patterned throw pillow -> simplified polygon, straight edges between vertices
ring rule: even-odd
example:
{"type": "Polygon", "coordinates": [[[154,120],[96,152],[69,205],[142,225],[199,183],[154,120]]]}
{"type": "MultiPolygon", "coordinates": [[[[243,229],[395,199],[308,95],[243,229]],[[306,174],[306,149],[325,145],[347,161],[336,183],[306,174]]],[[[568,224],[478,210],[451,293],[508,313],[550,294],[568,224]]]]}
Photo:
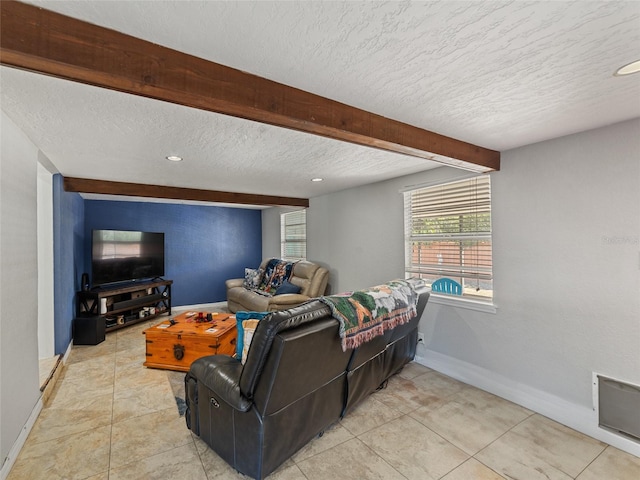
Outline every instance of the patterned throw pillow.
{"type": "Polygon", "coordinates": [[[259,324],[259,320],[251,319],[242,322],[243,330],[244,331],[243,346],[241,362],[243,365],[245,364],[248,352],[255,330],[259,324]]]}
{"type": "Polygon", "coordinates": [[[245,268],[245,272],[243,286],[248,289],[252,290],[257,289],[262,279],[263,273],[264,273],[262,269],[257,269],[245,268]]]}
{"type": "Polygon", "coordinates": [[[243,311],[239,311],[235,313],[237,332],[236,346],[236,350],[235,359],[242,359],[242,355],[244,344],[244,335],[243,322],[250,319],[260,320],[270,313],[268,312],[259,312],[243,311]]]}

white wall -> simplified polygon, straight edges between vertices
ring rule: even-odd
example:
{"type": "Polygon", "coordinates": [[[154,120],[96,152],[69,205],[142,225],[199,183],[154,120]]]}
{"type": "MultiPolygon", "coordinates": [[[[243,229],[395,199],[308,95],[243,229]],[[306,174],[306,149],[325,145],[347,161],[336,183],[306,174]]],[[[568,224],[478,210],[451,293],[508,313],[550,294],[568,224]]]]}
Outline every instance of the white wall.
{"type": "Polygon", "coordinates": [[[274,207],[272,208],[262,210],[262,258],[279,258],[281,254],[280,239],[280,214],[289,211],[289,210],[283,207],[274,207]]]}
{"type": "MultiPolygon", "coordinates": [[[[262,258],[279,258],[281,255],[281,214],[294,211],[300,210],[300,207],[275,207],[262,210],[262,258]]],[[[309,260],[313,261],[312,259],[308,257],[309,260]]]]}
{"type": "MultiPolygon", "coordinates": [[[[640,385],[640,143],[640,120],[635,120],[504,152],[501,171],[492,173],[494,249],[494,284],[497,313],[492,314],[429,303],[419,329],[426,334],[426,346],[418,351],[421,361],[448,374],[498,394],[629,451],[640,454],[640,448],[598,429],[592,406],[592,371],[640,385]]],[[[311,199],[307,220],[309,257],[327,264],[331,270],[330,282],[334,292],[362,288],[404,276],[403,210],[402,189],[411,185],[443,181],[467,173],[444,167],[428,172],[311,199]]]]}
{"type": "MultiPolygon", "coordinates": [[[[38,366],[37,321],[38,314],[37,297],[37,237],[36,170],[38,150],[2,111],[1,120],[0,181],[0,429],[0,463],[10,457],[6,465],[14,461],[13,455],[17,453],[16,443],[21,435],[28,430],[24,427],[32,418],[40,399],[38,366]]],[[[2,471],[6,472],[4,464],[2,471]]]]}
{"type": "Polygon", "coordinates": [[[40,359],[53,357],[55,353],[54,342],[54,302],[53,295],[54,289],[53,278],[53,189],[52,174],[38,162],[37,169],[37,186],[38,258],[38,347],[40,359]]]}
{"type": "MultiPolygon", "coordinates": [[[[525,383],[586,407],[591,406],[591,372],[595,371],[640,384],[640,135],[640,119],[514,150],[504,154],[502,171],[493,176],[495,276],[496,302],[500,309],[497,318],[514,326],[506,332],[500,328],[502,353],[491,361],[483,360],[481,364],[513,379],[528,379],[525,383]],[[509,365],[511,358],[519,362],[509,365]]],[[[440,353],[455,354],[457,348],[436,348],[440,353]]],[[[474,363],[482,359],[475,352],[468,360],[474,363]]]]}
{"type": "Polygon", "coordinates": [[[470,174],[464,171],[443,167],[427,172],[347,190],[320,197],[312,198],[307,216],[307,251],[309,258],[313,258],[326,265],[330,270],[330,284],[334,293],[364,288],[398,278],[404,278],[404,239],[403,196],[401,191],[410,185],[436,181],[444,181],[470,174]]]}

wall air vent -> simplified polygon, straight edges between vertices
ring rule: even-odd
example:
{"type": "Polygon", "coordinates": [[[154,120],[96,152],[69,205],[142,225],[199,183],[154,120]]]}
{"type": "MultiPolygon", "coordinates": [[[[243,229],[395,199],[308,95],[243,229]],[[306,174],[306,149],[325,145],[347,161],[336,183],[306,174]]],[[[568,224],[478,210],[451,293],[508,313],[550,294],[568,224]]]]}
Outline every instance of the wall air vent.
{"type": "Polygon", "coordinates": [[[597,375],[598,383],[598,408],[599,426],[625,435],[636,441],[640,441],[640,386],[634,385],[599,375],[597,375]]]}

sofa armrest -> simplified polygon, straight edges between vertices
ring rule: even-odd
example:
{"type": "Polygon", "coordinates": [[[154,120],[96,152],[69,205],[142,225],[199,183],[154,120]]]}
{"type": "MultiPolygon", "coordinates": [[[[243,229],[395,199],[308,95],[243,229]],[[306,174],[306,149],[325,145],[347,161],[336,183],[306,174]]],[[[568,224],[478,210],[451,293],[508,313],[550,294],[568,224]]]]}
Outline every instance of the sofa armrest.
{"type": "Polygon", "coordinates": [[[240,392],[239,381],[243,366],[240,361],[225,355],[214,355],[200,358],[194,361],[190,368],[189,375],[195,378],[219,397],[215,400],[222,400],[235,409],[244,412],[248,411],[252,404],[252,402],[245,398],[240,392]]]}
{"type": "Polygon", "coordinates": [[[235,279],[230,279],[225,281],[226,288],[229,289],[235,287],[239,287],[243,286],[244,282],[244,278],[239,278],[235,279]]]}
{"type": "Polygon", "coordinates": [[[291,306],[296,306],[309,300],[310,297],[300,294],[282,294],[280,295],[275,295],[269,299],[269,306],[271,311],[271,306],[280,306],[284,307],[291,306]]]}

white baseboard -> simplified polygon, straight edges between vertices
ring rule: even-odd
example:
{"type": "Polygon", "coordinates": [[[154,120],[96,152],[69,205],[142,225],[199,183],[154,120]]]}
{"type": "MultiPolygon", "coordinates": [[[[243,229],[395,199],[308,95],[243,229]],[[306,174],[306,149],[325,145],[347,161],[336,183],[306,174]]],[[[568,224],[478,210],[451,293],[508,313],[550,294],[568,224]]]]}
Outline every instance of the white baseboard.
{"type": "MultiPolygon", "coordinates": [[[[43,407],[43,397],[41,395],[21,431],[18,437],[11,448],[0,470],[0,480],[4,480],[8,477],[9,473],[28,437],[43,407]]],[[[57,368],[62,368],[67,362],[74,343],[71,340],[57,368]]]]}
{"type": "Polygon", "coordinates": [[[28,436],[32,429],[43,407],[42,398],[40,397],[36,403],[31,413],[21,431],[18,437],[9,451],[0,470],[0,479],[5,480],[8,476],[20,452],[26,441],[28,436]]]}
{"type": "Polygon", "coordinates": [[[514,381],[493,372],[469,363],[433,351],[420,348],[422,355],[416,355],[415,361],[434,370],[460,381],[496,395],[542,415],[591,437],[613,446],[630,454],[640,457],[640,443],[599,427],[597,413],[594,409],[570,402],[554,395],[514,381]]]}
{"type": "Polygon", "coordinates": [[[67,363],[71,350],[72,352],[73,345],[73,341],[71,341],[66,350],[61,361],[62,361],[63,365],[67,363]]]}

